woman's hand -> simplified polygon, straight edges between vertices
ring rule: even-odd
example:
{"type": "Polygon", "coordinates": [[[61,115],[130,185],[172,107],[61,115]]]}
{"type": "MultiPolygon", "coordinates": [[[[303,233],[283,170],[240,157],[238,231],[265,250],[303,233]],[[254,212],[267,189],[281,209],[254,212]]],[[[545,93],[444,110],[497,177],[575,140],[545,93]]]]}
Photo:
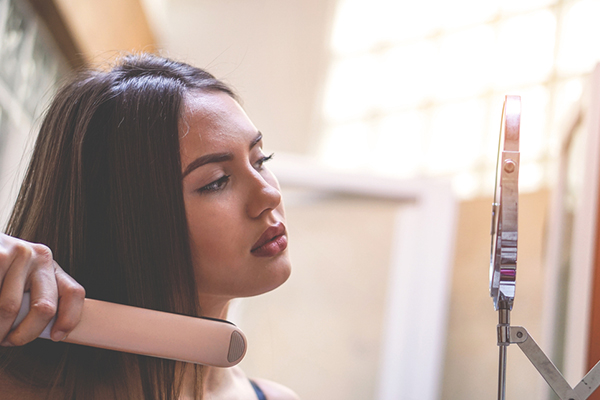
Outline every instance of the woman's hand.
{"type": "Polygon", "coordinates": [[[29,242],[0,233],[0,346],[16,346],[23,345],[37,338],[55,315],[57,318],[51,331],[51,338],[55,341],[63,340],[75,327],[80,321],[85,291],[83,287],[61,269],[59,265],[54,261],[51,250],[46,246],[29,242]],[[24,291],[29,291],[31,296],[29,312],[23,321],[11,332],[11,328],[19,311],[24,291]]]}

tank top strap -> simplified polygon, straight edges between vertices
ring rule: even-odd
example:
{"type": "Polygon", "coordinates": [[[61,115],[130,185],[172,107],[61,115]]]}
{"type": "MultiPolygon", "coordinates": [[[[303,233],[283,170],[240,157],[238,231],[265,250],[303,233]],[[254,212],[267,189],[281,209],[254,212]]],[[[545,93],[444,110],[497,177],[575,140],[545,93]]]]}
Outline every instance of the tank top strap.
{"type": "Polygon", "coordinates": [[[267,400],[265,395],[261,388],[253,381],[251,379],[250,382],[257,396],[258,400],[267,400]]]}

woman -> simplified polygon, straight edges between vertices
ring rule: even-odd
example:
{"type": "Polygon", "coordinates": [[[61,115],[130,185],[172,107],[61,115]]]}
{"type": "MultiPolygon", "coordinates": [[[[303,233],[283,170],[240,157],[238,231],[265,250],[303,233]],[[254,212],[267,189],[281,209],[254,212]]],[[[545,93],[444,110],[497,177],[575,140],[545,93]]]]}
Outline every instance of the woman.
{"type": "Polygon", "coordinates": [[[266,380],[249,381],[238,368],[223,369],[188,365],[183,363],[68,344],[60,342],[78,322],[85,289],[86,297],[187,315],[225,318],[229,302],[234,298],[257,295],[280,286],[290,275],[284,214],[279,185],[264,165],[271,157],[262,153],[262,136],[241,109],[232,90],[206,72],[182,63],[150,55],[127,56],[109,71],[86,71],[60,90],[46,113],[31,161],[5,236],[0,239],[0,274],[3,281],[0,300],[0,384],[15,398],[98,399],[200,399],[293,399],[298,397],[288,389],[266,380]],[[31,290],[31,312],[15,330],[8,333],[24,290],[31,290]],[[51,334],[53,341],[33,340],[56,312],[57,320],[51,334]]]}

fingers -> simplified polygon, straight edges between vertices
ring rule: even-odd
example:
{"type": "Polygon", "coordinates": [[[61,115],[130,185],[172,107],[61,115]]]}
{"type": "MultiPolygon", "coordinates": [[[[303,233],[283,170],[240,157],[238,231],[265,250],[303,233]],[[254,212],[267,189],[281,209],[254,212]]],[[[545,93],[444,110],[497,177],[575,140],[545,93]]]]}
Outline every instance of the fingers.
{"type": "Polygon", "coordinates": [[[73,330],[80,320],[84,302],[85,294],[84,288],[71,277],[63,271],[55,261],[55,274],[59,295],[59,304],[57,318],[51,332],[51,336],[52,340],[57,341],[64,340],[69,333],[73,330]]]}
{"type": "MultiPolygon", "coordinates": [[[[23,345],[37,338],[56,314],[58,307],[58,292],[53,270],[46,268],[33,269],[29,281],[30,298],[29,311],[26,316],[12,332],[6,337],[6,341],[15,346],[23,345]]],[[[35,264],[37,260],[33,259],[31,264],[35,264]]]]}
{"type": "Polygon", "coordinates": [[[74,328],[80,321],[85,295],[83,287],[67,274],[62,269],[53,259],[52,253],[49,248],[43,245],[31,243],[0,233],[0,346],[16,346],[25,344],[37,338],[51,321],[56,318],[50,334],[53,340],[63,340],[74,328]],[[11,330],[20,308],[25,290],[30,292],[29,312],[13,331],[11,330]]]}
{"type": "Polygon", "coordinates": [[[3,340],[1,344],[17,346],[30,342],[40,334],[56,313],[58,300],[58,293],[51,251],[46,246],[15,240],[11,249],[15,256],[2,282],[2,291],[0,295],[0,308],[6,311],[1,319],[3,340]],[[29,312],[23,320],[12,332],[8,333],[14,321],[14,310],[18,310],[25,290],[30,290],[30,297],[29,312]]]}
{"type": "Polygon", "coordinates": [[[23,246],[18,246],[13,243],[6,243],[4,239],[0,250],[0,280],[2,283],[0,294],[0,344],[7,345],[5,338],[10,330],[19,310],[25,288],[25,282],[29,265],[31,259],[32,251],[23,246]]]}

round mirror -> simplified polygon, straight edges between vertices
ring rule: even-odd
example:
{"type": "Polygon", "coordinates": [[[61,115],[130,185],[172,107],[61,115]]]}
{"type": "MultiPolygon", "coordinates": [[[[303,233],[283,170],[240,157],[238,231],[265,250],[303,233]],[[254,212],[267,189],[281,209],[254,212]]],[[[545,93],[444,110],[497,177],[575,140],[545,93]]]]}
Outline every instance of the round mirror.
{"type": "Polygon", "coordinates": [[[521,105],[520,96],[506,96],[503,107],[497,159],[495,188],[492,209],[491,244],[490,279],[490,293],[496,309],[512,309],[515,293],[517,258],[518,221],[518,186],[519,164],[519,140],[521,105]]]}

